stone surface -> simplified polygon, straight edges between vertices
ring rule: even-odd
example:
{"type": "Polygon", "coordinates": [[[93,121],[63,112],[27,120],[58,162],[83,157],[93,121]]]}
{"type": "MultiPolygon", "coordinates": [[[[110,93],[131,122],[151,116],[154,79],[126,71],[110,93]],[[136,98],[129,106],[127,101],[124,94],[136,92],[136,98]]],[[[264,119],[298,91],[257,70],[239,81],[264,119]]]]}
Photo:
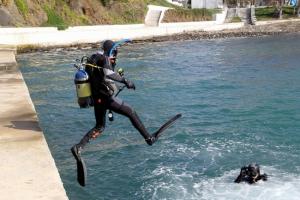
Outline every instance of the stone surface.
{"type": "Polygon", "coordinates": [[[12,46],[2,45],[0,45],[0,71],[6,71],[15,70],[17,69],[17,65],[15,57],[16,48],[12,46]]]}
{"type": "Polygon", "coordinates": [[[7,10],[0,8],[0,26],[7,26],[12,25],[12,18],[10,14],[7,10]]]}
{"type": "Polygon", "coordinates": [[[65,191],[57,169],[46,142],[43,133],[39,127],[36,113],[21,73],[17,70],[12,72],[0,72],[0,158],[1,162],[0,169],[0,188],[1,200],[67,200],[68,198],[65,191]]]}
{"type": "Polygon", "coordinates": [[[149,15],[147,20],[145,20],[145,25],[150,26],[157,26],[159,25],[159,21],[162,11],[158,10],[150,10],[148,14],[149,15]]]}

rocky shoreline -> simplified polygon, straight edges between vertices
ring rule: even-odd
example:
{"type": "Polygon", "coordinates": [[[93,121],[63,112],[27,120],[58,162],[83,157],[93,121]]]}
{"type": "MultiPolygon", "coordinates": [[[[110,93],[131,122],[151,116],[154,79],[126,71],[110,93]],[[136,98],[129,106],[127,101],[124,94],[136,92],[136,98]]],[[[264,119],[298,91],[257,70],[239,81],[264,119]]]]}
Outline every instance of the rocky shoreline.
{"type": "Polygon", "coordinates": [[[293,21],[289,22],[284,22],[265,25],[251,25],[243,27],[243,28],[227,30],[217,31],[208,31],[210,32],[202,31],[197,31],[178,34],[168,36],[156,37],[149,39],[138,41],[137,42],[151,42],[174,41],[194,40],[209,39],[227,38],[240,37],[256,37],[274,35],[278,35],[290,33],[300,33],[300,21],[293,21]]]}
{"type": "MultiPolygon", "coordinates": [[[[138,40],[134,40],[134,43],[162,42],[167,41],[182,41],[191,40],[214,39],[228,38],[249,37],[257,37],[266,36],[279,35],[293,33],[300,33],[300,21],[290,21],[286,22],[280,22],[271,24],[263,25],[252,25],[246,26],[242,28],[218,31],[197,31],[171,35],[155,37],[147,39],[138,40]]],[[[88,44],[81,44],[65,46],[47,47],[36,47],[30,46],[18,47],[18,53],[22,53],[40,51],[48,51],[52,49],[58,49],[69,50],[80,49],[99,48],[99,43],[90,43],[88,44]]]]}

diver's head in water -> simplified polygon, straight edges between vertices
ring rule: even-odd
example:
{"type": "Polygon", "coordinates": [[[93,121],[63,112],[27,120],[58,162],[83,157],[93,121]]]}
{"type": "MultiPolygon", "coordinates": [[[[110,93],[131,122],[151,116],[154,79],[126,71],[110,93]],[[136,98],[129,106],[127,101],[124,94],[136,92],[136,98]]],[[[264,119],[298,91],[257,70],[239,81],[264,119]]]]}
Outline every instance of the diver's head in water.
{"type": "Polygon", "coordinates": [[[247,175],[254,180],[257,179],[258,176],[260,176],[260,169],[258,164],[254,163],[248,165],[248,171],[247,169],[248,174],[247,175]]]}
{"type": "Polygon", "coordinates": [[[111,40],[105,40],[102,45],[102,48],[104,52],[104,55],[108,56],[110,62],[113,67],[114,68],[116,64],[117,54],[118,53],[117,49],[113,49],[113,48],[115,44],[116,43],[111,40]]]}

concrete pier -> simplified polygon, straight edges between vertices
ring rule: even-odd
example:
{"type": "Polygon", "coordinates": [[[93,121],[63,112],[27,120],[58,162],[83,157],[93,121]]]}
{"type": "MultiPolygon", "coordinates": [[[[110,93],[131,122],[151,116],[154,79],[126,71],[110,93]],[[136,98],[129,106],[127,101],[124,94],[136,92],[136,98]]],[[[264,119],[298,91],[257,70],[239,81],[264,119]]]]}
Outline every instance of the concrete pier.
{"type": "Polygon", "coordinates": [[[35,109],[29,95],[28,89],[24,81],[21,73],[18,69],[14,55],[14,50],[7,46],[3,47],[0,46],[0,76],[0,158],[1,162],[0,167],[0,200],[7,200],[66,200],[68,199],[57,169],[46,142],[43,133],[39,127],[38,121],[35,109]]]}
{"type": "Polygon", "coordinates": [[[16,49],[16,47],[15,46],[7,45],[0,45],[0,72],[3,71],[7,71],[16,70],[17,65],[15,57],[16,49]]]}
{"type": "Polygon", "coordinates": [[[81,44],[92,43],[99,43],[102,41],[107,39],[116,40],[127,38],[134,40],[149,39],[158,36],[164,36],[181,33],[195,31],[211,31],[240,28],[245,25],[242,23],[237,23],[219,24],[215,21],[204,21],[200,22],[167,23],[160,23],[159,26],[147,26],[143,24],[123,25],[108,25],[86,26],[82,26],[70,27],[65,30],[58,30],[53,27],[43,27],[21,28],[0,28],[0,44],[13,45],[19,47],[47,47],[64,46],[81,44]]]}

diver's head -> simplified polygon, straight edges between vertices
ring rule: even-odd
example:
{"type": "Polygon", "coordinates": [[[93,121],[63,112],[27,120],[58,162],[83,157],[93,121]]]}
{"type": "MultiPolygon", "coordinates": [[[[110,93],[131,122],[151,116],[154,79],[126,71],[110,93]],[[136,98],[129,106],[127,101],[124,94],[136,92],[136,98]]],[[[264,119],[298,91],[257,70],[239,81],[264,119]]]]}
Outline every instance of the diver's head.
{"type": "Polygon", "coordinates": [[[250,164],[248,166],[247,175],[252,178],[255,179],[260,175],[260,172],[259,165],[255,163],[250,164]]]}
{"type": "Polygon", "coordinates": [[[113,67],[114,68],[116,64],[117,52],[118,54],[117,49],[113,49],[113,48],[115,44],[116,43],[111,40],[105,40],[103,43],[102,48],[104,52],[104,56],[105,55],[109,57],[109,60],[113,67]]]}
{"type": "MultiPolygon", "coordinates": [[[[103,49],[105,55],[108,56],[109,56],[110,53],[112,49],[115,44],[112,40],[105,40],[102,45],[102,49],[103,49]]],[[[117,52],[112,51],[114,52],[111,53],[116,54],[113,56],[116,56],[117,52]]]]}

